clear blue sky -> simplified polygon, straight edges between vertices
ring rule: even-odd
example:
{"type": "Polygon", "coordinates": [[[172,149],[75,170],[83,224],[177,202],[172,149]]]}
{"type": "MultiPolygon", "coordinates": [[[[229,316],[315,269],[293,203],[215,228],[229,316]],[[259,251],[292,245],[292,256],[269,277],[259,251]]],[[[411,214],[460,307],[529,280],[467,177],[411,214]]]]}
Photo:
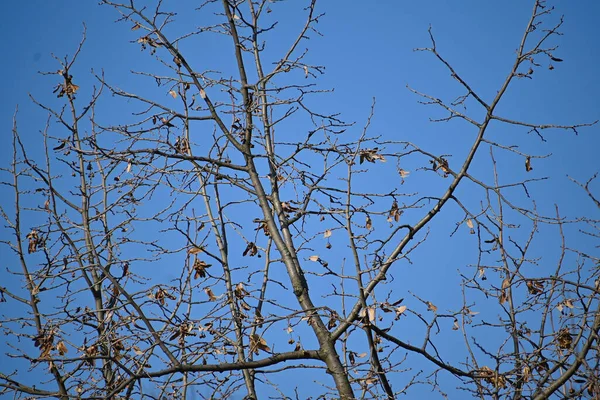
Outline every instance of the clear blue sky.
{"type": "MultiPolygon", "coordinates": [[[[461,93],[456,84],[430,53],[414,52],[413,48],[430,46],[427,29],[432,26],[439,51],[484,99],[491,99],[508,73],[524,27],[530,17],[532,1],[518,0],[496,1],[465,0],[461,1],[343,1],[321,0],[318,10],[327,13],[318,26],[324,37],[313,36],[309,43],[308,61],[326,66],[326,74],[317,80],[321,88],[335,88],[334,92],[312,102],[328,112],[340,112],[344,119],[357,122],[357,130],[366,121],[373,97],[378,101],[370,133],[389,139],[411,141],[436,154],[453,153],[459,160],[472,133],[463,131],[464,125],[430,123],[427,118],[440,115],[435,109],[417,104],[418,98],[406,90],[406,85],[445,100],[451,100],[461,93]]],[[[128,25],[112,23],[119,17],[112,8],[97,5],[95,1],[68,0],[54,1],[31,0],[4,4],[5,20],[1,26],[0,54],[4,55],[0,70],[4,85],[0,114],[0,159],[3,166],[9,163],[12,117],[18,104],[20,132],[34,149],[40,150],[39,133],[47,119],[46,114],[29,100],[29,93],[41,101],[54,101],[53,88],[58,82],[55,76],[39,76],[37,71],[56,71],[59,67],[50,54],[60,57],[72,54],[80,40],[84,22],[87,27],[87,41],[73,74],[82,91],[78,97],[83,101],[95,83],[89,71],[104,71],[107,81],[131,92],[151,90],[129,76],[129,70],[143,70],[148,60],[147,52],[142,54],[128,25]]],[[[554,54],[564,60],[551,71],[544,66],[537,69],[532,80],[518,81],[497,109],[500,115],[533,123],[566,124],[589,122],[600,118],[598,66],[600,62],[600,1],[550,1],[557,8],[553,21],[562,14],[565,18],[561,37],[554,41],[559,47],[554,54]]],[[[556,202],[567,217],[598,213],[566,175],[585,181],[599,169],[600,127],[582,129],[578,137],[566,131],[547,131],[545,143],[524,128],[499,126],[492,129],[492,137],[500,141],[519,143],[523,151],[538,155],[552,153],[554,157],[535,161],[533,174],[537,177],[552,176],[548,182],[533,189],[542,210],[551,213],[556,202]]],[[[473,238],[467,235],[447,239],[459,216],[447,212],[432,227],[430,250],[416,256],[415,264],[402,273],[403,294],[412,291],[445,308],[449,283],[458,284],[456,269],[474,261],[461,247],[473,238]]],[[[230,70],[232,60],[231,43],[217,41],[198,43],[195,61],[200,69],[230,70]]],[[[282,21],[271,42],[273,51],[285,47],[303,21],[295,17],[301,8],[282,4],[274,8],[273,17],[282,21]]],[[[524,168],[522,160],[514,160],[503,179],[514,180],[521,176],[524,168]]],[[[113,113],[120,120],[126,117],[122,110],[107,104],[103,105],[104,121],[113,113]]],[[[413,172],[407,182],[407,190],[421,190],[419,172],[413,172]]],[[[0,277],[6,272],[7,248],[0,248],[0,277]]],[[[205,22],[193,19],[192,13],[181,16],[183,23],[197,26],[205,22]]],[[[542,243],[535,250],[540,254],[553,251],[542,243]]],[[[177,0],[183,6],[197,3],[187,0],[177,0]]],[[[548,237],[548,243],[555,243],[556,237],[548,237]]]]}

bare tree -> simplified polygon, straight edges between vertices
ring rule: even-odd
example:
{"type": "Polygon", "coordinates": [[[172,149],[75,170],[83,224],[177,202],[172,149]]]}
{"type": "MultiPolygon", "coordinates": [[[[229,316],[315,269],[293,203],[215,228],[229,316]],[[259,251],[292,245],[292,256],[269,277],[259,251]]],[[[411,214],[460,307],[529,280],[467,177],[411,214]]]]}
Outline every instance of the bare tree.
{"type": "MultiPolygon", "coordinates": [[[[433,122],[460,121],[472,133],[470,142],[462,141],[464,157],[432,153],[418,144],[370,134],[375,102],[365,126],[357,127],[335,114],[313,108],[312,97],[327,91],[313,83],[324,67],[306,62],[305,40],[318,36],[317,24],[322,18],[314,0],[306,1],[303,26],[282,54],[273,54],[262,39],[278,25],[262,22],[278,5],[274,1],[208,0],[198,10],[217,22],[174,35],[177,18],[164,0],[151,9],[136,1],[104,1],[137,36],[135,44],[156,61],[156,72],[133,72],[156,88],[145,93],[131,93],[98,74],[91,99],[78,99],[80,77],[72,74],[86,37],[71,58],[58,59],[59,72],[48,73],[58,98],[56,105],[37,103],[50,115],[43,133],[44,158],[33,158],[14,118],[12,161],[4,163],[2,184],[12,190],[12,200],[4,197],[0,211],[12,235],[2,241],[12,260],[4,274],[17,277],[24,284],[0,287],[4,352],[0,375],[0,393],[19,398],[308,398],[392,398],[425,388],[444,395],[461,393],[480,398],[599,398],[600,260],[589,248],[570,245],[581,235],[598,240],[599,219],[590,215],[567,219],[557,210],[550,216],[539,211],[530,187],[544,184],[544,178],[526,176],[543,155],[526,153],[515,144],[490,138],[490,125],[514,124],[544,140],[547,129],[575,132],[594,123],[559,126],[509,119],[496,110],[508,91],[522,81],[533,79],[534,71],[561,63],[552,42],[563,24],[543,0],[532,1],[533,9],[505,80],[492,98],[479,94],[445,57],[432,32],[426,49],[460,86],[461,92],[450,102],[409,87],[421,102],[445,113],[433,122]],[[461,286],[447,290],[448,304],[434,304],[426,287],[409,289],[401,284],[406,268],[417,268],[423,280],[436,271],[433,266],[413,265],[420,252],[435,253],[436,245],[430,237],[437,216],[446,212],[456,225],[449,241],[471,235],[474,264],[458,268],[461,286]],[[234,74],[205,70],[194,41],[206,35],[228,38],[234,74]],[[420,193],[407,192],[402,185],[412,170],[429,177],[434,184],[420,193]],[[539,258],[544,245],[536,240],[542,229],[560,238],[560,248],[539,258]],[[117,116],[102,114],[103,98],[131,111],[117,116]],[[509,173],[504,157],[520,160],[522,174],[509,173]],[[397,182],[375,183],[383,169],[396,173],[397,182]],[[16,304],[29,308],[26,314],[14,312],[16,304]],[[476,156],[487,161],[474,170],[476,156]],[[531,268],[541,262],[554,268],[531,268]]],[[[594,177],[573,187],[583,200],[599,203],[594,177]]],[[[448,260],[439,253],[439,269],[448,260]]]]}

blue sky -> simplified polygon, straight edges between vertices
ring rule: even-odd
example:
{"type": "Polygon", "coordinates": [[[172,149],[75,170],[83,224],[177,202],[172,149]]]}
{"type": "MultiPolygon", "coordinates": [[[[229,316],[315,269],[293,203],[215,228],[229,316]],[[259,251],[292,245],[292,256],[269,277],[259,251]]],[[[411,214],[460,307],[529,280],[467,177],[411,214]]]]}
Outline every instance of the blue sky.
{"type": "MultiPolygon", "coordinates": [[[[463,93],[431,53],[412,51],[430,45],[427,29],[431,26],[440,52],[479,94],[488,100],[492,98],[509,71],[524,27],[530,17],[531,1],[515,0],[499,2],[469,1],[348,1],[322,1],[317,9],[326,14],[317,25],[323,36],[311,35],[307,61],[327,67],[317,82],[322,89],[334,89],[333,93],[316,96],[310,103],[326,112],[339,112],[345,120],[357,122],[353,132],[358,132],[367,119],[372,100],[376,99],[375,117],[369,132],[372,136],[382,135],[385,139],[411,141],[436,154],[453,154],[452,160],[460,160],[473,133],[466,125],[458,123],[429,123],[428,118],[441,116],[439,110],[417,104],[418,99],[406,86],[448,101],[463,93]]],[[[30,101],[29,94],[44,102],[56,101],[52,89],[58,82],[55,76],[40,76],[37,71],[56,71],[58,67],[51,54],[61,57],[72,54],[81,38],[84,22],[87,28],[87,40],[73,74],[81,89],[78,99],[84,100],[96,83],[90,73],[103,71],[108,82],[127,91],[143,93],[154,91],[142,79],[129,75],[131,70],[157,70],[147,53],[141,53],[129,25],[112,23],[119,17],[114,10],[91,1],[64,0],[59,2],[33,0],[26,2],[9,2],[4,7],[6,20],[0,28],[4,40],[0,41],[0,53],[6,55],[0,67],[5,86],[0,111],[0,159],[7,164],[10,154],[12,117],[18,104],[20,132],[39,156],[41,148],[38,133],[47,121],[47,115],[30,101]]],[[[533,80],[517,80],[496,111],[500,115],[533,123],[566,124],[590,122],[600,118],[597,96],[600,91],[598,75],[600,26],[597,22],[600,3],[590,0],[577,2],[557,1],[553,21],[564,14],[563,35],[552,42],[559,46],[554,55],[565,60],[550,71],[545,64],[536,69],[533,80]]],[[[548,181],[530,188],[542,212],[552,214],[556,203],[566,217],[597,216],[597,210],[566,176],[585,181],[598,170],[597,153],[600,143],[598,126],[581,130],[577,137],[572,132],[551,130],[544,132],[546,143],[523,128],[499,125],[490,127],[491,139],[504,143],[518,143],[522,151],[538,155],[553,153],[551,158],[535,160],[531,177],[551,176],[548,181]]],[[[450,240],[449,235],[459,217],[451,207],[432,224],[428,250],[416,255],[413,265],[399,273],[402,297],[410,291],[443,307],[456,289],[447,286],[459,283],[456,269],[474,262],[474,254],[464,250],[474,245],[473,237],[461,231],[450,240]]],[[[225,39],[194,41],[193,60],[200,69],[214,69],[233,74],[231,44],[225,39]]],[[[301,24],[299,2],[274,4],[272,17],[282,21],[272,35],[269,50],[272,55],[285,48],[301,24]]],[[[500,177],[505,183],[525,177],[523,159],[507,156],[501,158],[505,173],[500,177]]],[[[438,185],[408,161],[411,174],[404,187],[407,192],[422,190],[428,185],[438,185]]],[[[127,112],[105,100],[102,104],[102,121],[123,121],[130,118],[127,112]]],[[[534,252],[540,255],[553,255],[557,232],[545,231],[534,252]]],[[[483,178],[490,179],[488,152],[483,150],[476,160],[476,173],[483,178]]],[[[181,27],[203,25],[207,20],[196,20],[196,13],[180,15],[181,27]]],[[[382,173],[380,181],[364,180],[376,187],[393,178],[382,173]]],[[[591,250],[594,242],[584,236],[579,243],[591,250]]],[[[0,261],[10,259],[5,247],[0,249],[0,261]]],[[[279,134],[295,138],[293,129],[279,134]]],[[[453,340],[448,338],[446,350],[451,352],[453,340]]],[[[181,7],[196,3],[186,0],[178,3],[181,7]]],[[[476,207],[479,198],[474,198],[469,205],[476,207]]],[[[185,28],[172,26],[173,34],[185,28]]],[[[469,198],[469,187],[460,193],[469,198]]],[[[478,112],[471,104],[469,111],[478,112]]]]}

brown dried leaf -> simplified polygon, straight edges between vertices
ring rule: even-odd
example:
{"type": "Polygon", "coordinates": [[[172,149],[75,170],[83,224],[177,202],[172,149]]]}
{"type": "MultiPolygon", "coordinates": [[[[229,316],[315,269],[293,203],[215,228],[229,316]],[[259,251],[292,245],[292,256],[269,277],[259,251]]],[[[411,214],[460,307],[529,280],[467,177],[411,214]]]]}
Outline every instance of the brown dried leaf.
{"type": "Polygon", "coordinates": [[[533,170],[533,167],[531,165],[531,157],[527,156],[526,159],[525,164],[526,172],[529,172],[533,170]]]}
{"type": "Polygon", "coordinates": [[[308,258],[309,260],[314,262],[318,262],[320,258],[318,255],[313,255],[308,258]]]}
{"type": "Polygon", "coordinates": [[[218,299],[217,298],[212,291],[211,288],[204,288],[205,292],[208,296],[210,301],[214,301],[218,299]]]}
{"type": "Polygon", "coordinates": [[[378,150],[377,146],[376,148],[370,149],[361,150],[359,153],[359,163],[361,164],[365,161],[373,163],[377,160],[382,161],[380,162],[385,162],[387,161],[383,155],[378,154],[378,150]]]}
{"type": "Polygon", "coordinates": [[[328,238],[332,236],[332,232],[331,229],[327,229],[324,233],[324,238],[328,238]]]}
{"type": "Polygon", "coordinates": [[[372,228],[372,221],[370,217],[370,216],[367,215],[366,220],[366,229],[371,230],[372,228]]]}
{"type": "Polygon", "coordinates": [[[57,344],[56,348],[60,355],[65,355],[68,351],[68,350],[66,346],[63,341],[61,341],[57,344]]]}
{"type": "Polygon", "coordinates": [[[207,277],[206,276],[206,269],[210,267],[211,265],[212,264],[208,264],[204,261],[197,259],[194,261],[193,268],[195,272],[194,277],[194,279],[203,278],[207,277]]]}
{"type": "Polygon", "coordinates": [[[37,251],[38,246],[41,242],[39,235],[37,231],[38,230],[33,229],[33,230],[29,232],[26,236],[26,237],[29,241],[28,249],[28,253],[30,254],[36,251],[37,251]]]}
{"type": "Polygon", "coordinates": [[[400,306],[395,309],[396,315],[395,319],[398,320],[401,316],[407,309],[407,306],[405,305],[401,305],[403,306],[400,306]]]}
{"type": "Polygon", "coordinates": [[[250,351],[258,355],[260,350],[267,352],[270,352],[271,350],[267,344],[264,338],[261,337],[257,334],[252,334],[250,337],[250,351]]]}
{"type": "Polygon", "coordinates": [[[258,249],[255,243],[251,242],[250,241],[242,254],[242,256],[247,256],[247,255],[251,257],[256,256],[258,252],[258,249]]]}
{"type": "Polygon", "coordinates": [[[203,251],[204,249],[201,247],[193,246],[188,249],[188,254],[194,255],[199,253],[203,251]]]}
{"type": "Polygon", "coordinates": [[[241,282],[239,282],[236,286],[234,290],[234,292],[237,298],[242,299],[246,296],[250,294],[249,293],[245,288],[243,283],[241,282]]]}
{"type": "Polygon", "coordinates": [[[389,213],[387,220],[388,222],[392,222],[393,221],[398,222],[402,213],[403,212],[399,210],[399,208],[398,204],[396,200],[394,200],[390,210],[389,213]]]}
{"type": "Polygon", "coordinates": [[[557,337],[557,341],[559,348],[564,349],[570,349],[572,345],[573,339],[572,335],[570,333],[568,328],[563,328],[558,332],[557,337]]]}
{"type": "Polygon", "coordinates": [[[428,307],[427,311],[433,311],[431,312],[437,313],[438,308],[435,305],[429,301],[426,302],[426,303],[428,307]]]}
{"type": "Polygon", "coordinates": [[[169,93],[174,99],[176,99],[178,95],[176,91],[174,90],[170,90],[169,93]]]}

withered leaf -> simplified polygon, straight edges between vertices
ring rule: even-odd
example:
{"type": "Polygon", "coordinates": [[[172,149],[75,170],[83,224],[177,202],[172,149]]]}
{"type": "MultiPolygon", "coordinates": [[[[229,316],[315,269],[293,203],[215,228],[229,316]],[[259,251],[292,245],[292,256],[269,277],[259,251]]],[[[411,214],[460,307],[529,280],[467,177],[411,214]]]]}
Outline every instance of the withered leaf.
{"type": "Polygon", "coordinates": [[[328,238],[332,236],[332,232],[331,229],[327,229],[324,233],[324,238],[328,238]]]}
{"type": "Polygon", "coordinates": [[[398,222],[400,217],[402,213],[399,209],[399,208],[398,204],[396,200],[394,200],[391,207],[387,220],[388,222],[392,222],[393,221],[398,222]]]}
{"type": "Polygon", "coordinates": [[[194,255],[199,253],[203,251],[203,247],[193,246],[188,249],[188,254],[194,255]]]}
{"type": "Polygon", "coordinates": [[[271,350],[267,344],[265,339],[261,337],[257,334],[252,334],[250,337],[250,351],[258,355],[260,350],[267,352],[270,352],[271,350]]]}
{"type": "Polygon", "coordinates": [[[250,294],[249,293],[245,288],[243,283],[241,282],[239,282],[236,286],[234,290],[234,292],[237,298],[242,299],[246,296],[250,294]]]}
{"type": "Polygon", "coordinates": [[[263,230],[263,232],[265,235],[265,236],[269,237],[270,235],[269,229],[267,224],[266,221],[260,220],[261,219],[256,219],[253,221],[259,224],[257,228],[254,229],[257,230],[263,230]]]}
{"type": "Polygon", "coordinates": [[[318,262],[320,258],[318,255],[313,255],[308,258],[309,260],[314,262],[318,262]]]}
{"type": "Polygon", "coordinates": [[[432,302],[428,301],[426,303],[428,307],[427,310],[436,313],[438,309],[432,302]]]}
{"type": "Polygon", "coordinates": [[[367,215],[366,220],[366,226],[365,224],[366,229],[371,230],[372,228],[372,221],[370,217],[370,216],[367,215]]]}
{"type": "Polygon", "coordinates": [[[555,62],[563,62],[563,59],[558,58],[553,56],[550,56],[550,59],[555,62]]]}
{"type": "Polygon", "coordinates": [[[339,315],[336,311],[332,310],[331,312],[330,310],[330,317],[327,325],[329,330],[333,329],[337,324],[339,319],[339,315]]]}
{"type": "Polygon", "coordinates": [[[568,328],[563,328],[558,332],[557,337],[557,341],[559,348],[564,349],[570,349],[572,345],[573,339],[573,338],[570,333],[568,328]]]}
{"type": "Polygon", "coordinates": [[[247,256],[247,255],[251,257],[256,256],[258,252],[258,249],[254,242],[249,242],[246,248],[242,254],[243,256],[247,256]]]}
{"type": "Polygon", "coordinates": [[[60,341],[57,345],[56,347],[60,355],[65,355],[68,351],[67,347],[66,346],[63,341],[60,341]]]}
{"type": "Polygon", "coordinates": [[[176,99],[178,95],[176,91],[174,90],[170,90],[168,93],[175,99],[176,99]]]}
{"type": "Polygon", "coordinates": [[[29,239],[28,252],[30,254],[36,251],[41,242],[41,240],[37,231],[37,230],[33,229],[26,235],[26,239],[29,239]]]}
{"type": "Polygon", "coordinates": [[[214,301],[218,299],[217,298],[212,291],[211,288],[204,288],[205,292],[208,296],[210,301],[214,301]]]}
{"type": "Polygon", "coordinates": [[[206,276],[206,271],[204,271],[212,265],[208,264],[204,261],[197,259],[194,261],[193,268],[195,272],[194,277],[194,279],[203,278],[207,277],[206,276]]]}
{"type": "Polygon", "coordinates": [[[525,164],[526,172],[529,172],[533,170],[533,167],[531,165],[531,157],[527,156],[526,159],[525,164]]]}
{"type": "Polygon", "coordinates": [[[383,155],[377,153],[379,149],[376,146],[375,148],[362,150],[359,153],[359,163],[361,164],[365,161],[373,163],[378,160],[382,162],[386,162],[387,161],[383,155]]]}
{"type": "Polygon", "coordinates": [[[500,304],[504,304],[508,299],[508,295],[505,289],[501,290],[501,295],[499,297],[499,302],[500,304]]]}
{"type": "Polygon", "coordinates": [[[395,320],[398,320],[401,316],[407,309],[407,306],[404,305],[397,307],[396,310],[395,309],[396,315],[395,320]]]}
{"type": "Polygon", "coordinates": [[[536,295],[541,294],[543,293],[544,285],[543,281],[533,280],[528,280],[526,283],[529,293],[529,294],[536,295]]]}

